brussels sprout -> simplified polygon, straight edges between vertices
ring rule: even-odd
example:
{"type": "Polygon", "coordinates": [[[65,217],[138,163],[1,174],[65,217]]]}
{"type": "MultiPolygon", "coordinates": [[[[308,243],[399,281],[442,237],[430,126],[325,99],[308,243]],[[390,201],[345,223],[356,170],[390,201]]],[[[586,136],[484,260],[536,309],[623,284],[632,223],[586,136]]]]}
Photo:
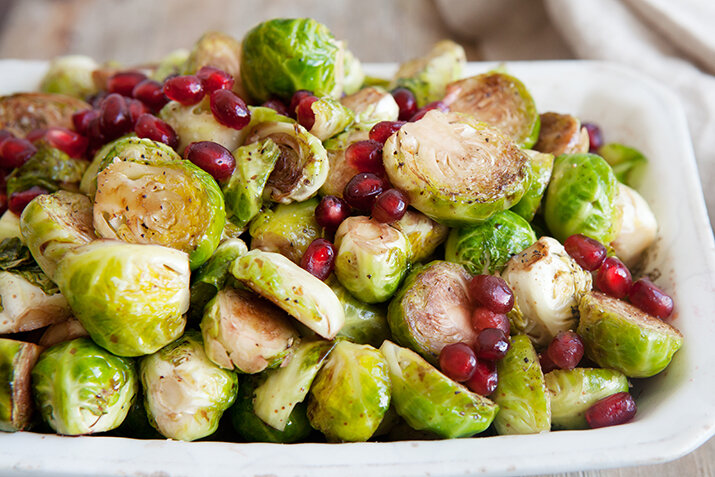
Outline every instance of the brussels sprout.
{"type": "Polygon", "coordinates": [[[7,178],[7,194],[9,195],[29,189],[34,186],[39,186],[53,193],[61,188],[72,188],[80,182],[87,167],[87,162],[80,159],[74,159],[58,149],[52,148],[43,143],[38,149],[37,153],[21,166],[13,171],[7,178]]]}
{"type": "Polygon", "coordinates": [[[647,158],[638,150],[632,147],[617,143],[608,143],[598,149],[598,153],[612,168],[616,178],[620,182],[632,187],[636,188],[640,186],[648,164],[647,158]]]}
{"type": "Polygon", "coordinates": [[[459,80],[447,85],[444,101],[449,107],[450,111],[468,114],[497,128],[509,137],[521,147],[528,149],[535,144],[539,136],[540,120],[534,100],[524,85],[519,79],[502,72],[491,72],[459,80]]]}
{"type": "Polygon", "coordinates": [[[367,304],[355,298],[340,283],[335,277],[331,276],[327,282],[342,304],[345,316],[345,324],[341,329],[337,336],[345,338],[357,344],[369,344],[375,347],[379,347],[385,339],[389,339],[390,333],[386,318],[386,312],[383,307],[367,304]]]}
{"type": "Polygon", "coordinates": [[[312,19],[274,19],[258,24],[243,37],[240,70],[243,84],[250,97],[260,104],[274,96],[288,100],[295,91],[303,89],[311,91],[318,97],[329,96],[338,99],[342,91],[344,60],[342,45],[334,39],[327,27],[312,19]]]}
{"type": "Polygon", "coordinates": [[[529,184],[528,156],[498,130],[467,116],[433,110],[418,121],[406,124],[386,141],[383,151],[383,159],[386,171],[392,184],[406,193],[412,206],[434,219],[448,225],[479,223],[495,213],[510,207],[521,199],[529,184]]]}
{"type": "Polygon", "coordinates": [[[240,227],[232,222],[228,217],[222,231],[221,237],[221,241],[232,239],[239,239],[246,230],[247,226],[242,226],[240,227]]]}
{"type": "Polygon", "coordinates": [[[89,104],[79,99],[65,95],[49,93],[19,93],[8,96],[0,96],[0,129],[4,129],[17,136],[22,136],[34,130],[55,126],[73,129],[72,114],[78,111],[91,108],[89,104]]]}
{"type": "Polygon", "coordinates": [[[32,371],[32,388],[36,402],[44,420],[59,434],[68,435],[78,435],[104,432],[116,428],[122,423],[129,411],[138,389],[137,378],[133,360],[116,356],[97,345],[88,338],[78,338],[52,346],[42,353],[32,371]]]}
{"type": "Polygon", "coordinates": [[[347,107],[355,113],[355,122],[363,124],[374,124],[381,121],[397,121],[399,113],[399,107],[391,94],[382,88],[378,87],[366,87],[354,93],[344,97],[340,101],[343,106],[347,107]]]}
{"type": "Polygon", "coordinates": [[[251,237],[251,248],[271,252],[280,253],[296,263],[300,263],[301,258],[312,241],[323,236],[323,232],[315,218],[315,209],[320,201],[316,198],[305,201],[288,204],[279,204],[272,209],[266,209],[253,220],[249,228],[249,233],[251,237]]]}
{"type": "Polygon", "coordinates": [[[287,314],[273,304],[246,291],[225,287],[206,305],[203,318],[200,325],[206,354],[211,361],[224,368],[250,374],[260,372],[267,368],[279,366],[299,339],[298,335],[287,314]]]}
{"type": "Polygon", "coordinates": [[[344,58],[343,57],[344,64],[343,69],[344,73],[343,82],[343,90],[344,94],[349,95],[358,91],[362,85],[365,79],[365,74],[363,70],[361,62],[358,60],[350,50],[343,48],[344,58]]]}
{"type": "Polygon", "coordinates": [[[151,78],[159,82],[163,83],[168,77],[181,74],[184,70],[190,53],[187,49],[175,49],[161,59],[152,73],[151,78]]]}
{"type": "Polygon", "coordinates": [[[342,305],[333,292],[326,284],[282,255],[276,253],[251,250],[233,262],[230,271],[237,280],[277,305],[319,335],[327,339],[333,339],[342,327],[345,319],[342,305]]]}
{"type": "Polygon", "coordinates": [[[391,397],[389,376],[385,357],[376,349],[369,345],[362,345],[340,340],[328,357],[326,362],[317,375],[311,387],[307,413],[312,426],[325,434],[329,441],[366,441],[374,434],[388,409],[391,397]]]}
{"type": "Polygon", "coordinates": [[[626,376],[636,378],[649,377],[659,373],[667,367],[676,351],[681,347],[683,338],[680,332],[663,321],[651,316],[625,301],[614,299],[602,293],[593,291],[583,296],[579,304],[580,321],[577,332],[582,338],[587,356],[602,367],[615,369],[623,372],[626,376]]]}
{"type": "Polygon", "coordinates": [[[65,341],[69,341],[78,338],[88,336],[88,333],[77,319],[73,317],[70,317],[65,320],[57,323],[52,324],[46,328],[38,342],[39,345],[46,348],[65,341]]]}
{"type": "Polygon", "coordinates": [[[526,152],[530,157],[530,176],[531,178],[529,186],[523,197],[516,205],[512,206],[511,210],[522,217],[528,222],[532,221],[536,213],[540,208],[542,199],[548,185],[553,169],[554,155],[528,150],[526,152]]]}
{"type": "Polygon", "coordinates": [[[324,143],[329,164],[329,172],[328,176],[320,189],[321,195],[333,195],[341,198],[346,185],[360,170],[351,163],[346,160],[345,151],[349,145],[355,142],[369,139],[369,128],[364,125],[353,125],[351,128],[335,137],[328,140],[324,143]]]}
{"type": "Polygon", "coordinates": [[[390,303],[388,310],[388,323],[394,338],[400,345],[409,347],[417,352],[433,365],[437,363],[439,354],[444,346],[457,342],[472,343],[476,340],[476,334],[471,324],[472,305],[468,294],[468,282],[472,278],[462,265],[441,261],[435,261],[413,269],[390,303]]]}
{"type": "Polygon", "coordinates": [[[309,132],[322,141],[327,139],[343,131],[354,122],[354,117],[353,111],[349,109],[336,100],[328,97],[321,98],[311,104],[311,109],[314,115],[314,123],[309,132]]]}
{"type": "Polygon", "coordinates": [[[354,216],[343,221],[336,232],[334,241],[337,252],[335,260],[335,274],[342,284],[357,298],[367,303],[379,303],[388,300],[398,288],[407,271],[410,244],[404,234],[391,226],[363,216],[354,216]]]}
{"type": "Polygon", "coordinates": [[[51,324],[63,321],[72,314],[66,299],[62,294],[58,293],[55,285],[38,268],[36,272],[22,271],[0,271],[0,333],[11,333],[38,329],[51,324]],[[32,275],[40,279],[40,284],[32,275]]]}
{"type": "Polygon", "coordinates": [[[240,81],[240,67],[241,45],[239,41],[229,35],[221,32],[210,31],[203,34],[194,45],[183,68],[182,74],[195,74],[202,66],[211,66],[219,69],[233,76],[236,81],[240,81]]]}
{"type": "Polygon", "coordinates": [[[253,411],[262,421],[278,431],[285,431],[293,415],[294,407],[305,399],[313,381],[324,363],[327,356],[335,348],[335,343],[321,340],[314,341],[304,341],[299,344],[286,364],[282,367],[268,371],[266,379],[254,389],[253,411]]]}
{"type": "Polygon", "coordinates": [[[551,154],[556,157],[563,154],[580,153],[587,153],[589,150],[589,139],[588,132],[582,127],[579,119],[567,114],[561,114],[553,112],[547,112],[540,115],[540,120],[541,124],[539,132],[538,140],[533,147],[536,151],[551,154]]]}
{"type": "Polygon", "coordinates": [[[591,289],[592,281],[591,274],[580,267],[559,242],[549,237],[541,237],[536,243],[510,259],[501,275],[514,292],[518,313],[522,314],[523,323],[512,319],[512,325],[518,332],[527,334],[537,346],[546,346],[558,332],[572,329],[576,326],[578,318],[577,306],[581,297],[591,289]]]}
{"type": "Polygon", "coordinates": [[[616,254],[626,265],[630,267],[636,264],[644,251],[648,249],[655,241],[657,233],[657,221],[648,204],[638,192],[619,182],[615,203],[619,223],[616,227],[619,231],[611,244],[616,254]]]}
{"type": "Polygon", "coordinates": [[[447,85],[461,77],[466,60],[466,55],[461,45],[449,40],[442,40],[435,44],[431,50],[426,56],[411,60],[405,63],[401,64],[395,76],[394,86],[405,87],[411,90],[415,95],[419,106],[423,106],[430,102],[440,100],[445,94],[445,90],[447,85]]]}
{"type": "Polygon", "coordinates": [[[200,332],[188,330],[183,336],[155,353],[142,358],[139,363],[140,376],[144,392],[144,402],[150,424],[165,437],[178,440],[191,441],[210,435],[216,431],[223,412],[231,406],[235,400],[238,389],[238,378],[234,372],[222,369],[211,362],[205,354],[200,332]]]}
{"type": "Polygon", "coordinates": [[[152,353],[180,336],[187,321],[184,316],[189,304],[189,280],[190,276],[187,254],[173,249],[154,245],[141,245],[109,240],[98,240],[69,251],[57,267],[56,279],[60,289],[68,301],[73,311],[93,340],[113,353],[122,356],[136,356],[152,353]]]}
{"type": "Polygon", "coordinates": [[[188,252],[191,268],[195,269],[209,258],[218,245],[225,222],[225,213],[223,197],[219,187],[210,175],[190,162],[180,159],[172,149],[165,145],[148,139],[127,138],[117,143],[105,158],[105,167],[100,167],[93,213],[96,232],[100,237],[118,239],[133,243],[162,245],[188,252]]]}
{"type": "Polygon", "coordinates": [[[511,346],[505,357],[497,362],[498,384],[492,398],[500,407],[494,422],[496,431],[500,434],[532,434],[549,431],[551,427],[551,414],[550,397],[547,390],[539,359],[529,338],[525,335],[517,335],[511,337],[511,346]]]}
{"type": "Polygon", "coordinates": [[[433,432],[443,438],[469,437],[486,430],[494,419],[499,407],[488,399],[472,392],[444,375],[411,350],[400,347],[389,341],[385,341],[380,350],[387,360],[392,389],[392,401],[396,411],[413,429],[433,432]]]}
{"type": "Polygon", "coordinates": [[[29,426],[33,408],[30,384],[30,374],[43,348],[32,343],[0,338],[0,431],[11,432],[22,430],[29,426]]]}
{"type": "Polygon", "coordinates": [[[40,91],[47,93],[58,93],[83,99],[97,92],[97,88],[94,83],[92,76],[93,71],[100,67],[95,60],[90,57],[82,55],[68,55],[54,58],[50,62],[49,68],[42,79],[40,85],[40,91]]]}
{"type": "Polygon", "coordinates": [[[420,212],[408,209],[404,216],[399,220],[391,224],[391,226],[402,232],[408,240],[410,244],[410,253],[407,260],[412,263],[424,261],[432,255],[440,244],[445,241],[450,230],[445,226],[434,221],[420,212]]]}
{"type": "Polygon", "coordinates": [[[6,210],[0,218],[0,241],[9,238],[17,238],[23,241],[20,227],[20,218],[10,210],[6,210]]]}
{"type": "Polygon", "coordinates": [[[513,212],[507,210],[496,214],[481,224],[451,229],[445,248],[445,260],[462,264],[472,275],[497,273],[501,271],[512,256],[522,251],[533,244],[536,240],[536,236],[527,221],[513,212]]]}
{"type": "Polygon", "coordinates": [[[615,200],[617,192],[617,181],[610,166],[601,157],[591,154],[570,154],[559,156],[555,161],[551,181],[547,189],[544,206],[544,216],[549,229],[557,239],[563,242],[571,235],[581,233],[605,244],[611,242],[617,234],[617,210],[615,206],[615,200]]]}
{"type": "Polygon", "coordinates": [[[627,378],[619,371],[608,369],[577,368],[569,370],[557,369],[545,374],[545,383],[550,395],[552,418],[552,427],[558,429],[585,429],[589,427],[584,416],[585,412],[598,401],[618,392],[628,392],[629,387],[627,378]]]}

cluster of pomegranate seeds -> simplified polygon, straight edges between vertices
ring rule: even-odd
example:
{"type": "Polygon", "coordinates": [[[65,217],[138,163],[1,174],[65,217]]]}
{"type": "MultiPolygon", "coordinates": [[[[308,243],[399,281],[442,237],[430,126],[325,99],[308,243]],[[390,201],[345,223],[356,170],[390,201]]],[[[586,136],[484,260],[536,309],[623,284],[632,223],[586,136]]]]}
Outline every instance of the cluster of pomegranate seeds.
{"type": "Polygon", "coordinates": [[[413,122],[417,121],[423,117],[428,112],[432,110],[439,110],[443,112],[448,112],[449,108],[446,104],[441,101],[436,101],[426,105],[418,110],[413,116],[409,118],[409,122],[413,122]]]}
{"type": "Polygon", "coordinates": [[[155,80],[145,79],[145,80],[137,84],[133,90],[131,95],[136,99],[140,101],[148,107],[153,112],[158,112],[169,100],[163,92],[163,85],[155,80]]]}
{"type": "Polygon", "coordinates": [[[161,142],[175,149],[178,145],[178,137],[175,131],[170,125],[153,115],[145,113],[140,116],[137,121],[134,130],[138,137],[143,138],[147,138],[159,142],[161,142]]]}
{"type": "Polygon", "coordinates": [[[672,313],[674,306],[673,299],[662,290],[652,283],[649,279],[644,277],[635,282],[631,287],[628,294],[628,298],[632,304],[649,314],[664,320],[668,318],[672,313]]]}
{"type": "Polygon", "coordinates": [[[399,112],[398,119],[401,121],[408,121],[417,112],[418,108],[416,99],[413,93],[408,88],[398,87],[391,92],[391,93],[399,108],[399,112]]]}
{"type": "Polygon", "coordinates": [[[207,94],[219,89],[223,89],[232,90],[234,83],[234,78],[229,74],[217,68],[209,66],[203,66],[197,71],[196,75],[201,81],[204,89],[207,94]]]}
{"type": "Polygon", "coordinates": [[[21,166],[38,151],[36,147],[29,141],[25,139],[8,136],[0,142],[0,168],[10,170],[21,166]]]}
{"type": "Polygon", "coordinates": [[[604,142],[602,132],[599,126],[593,123],[586,122],[581,125],[586,129],[589,137],[589,152],[596,153],[601,146],[603,146],[604,142]]]}
{"type": "Polygon", "coordinates": [[[29,202],[33,200],[37,196],[50,193],[45,189],[38,186],[34,186],[29,189],[22,191],[13,193],[9,198],[8,209],[17,215],[20,215],[29,202]]]}
{"type": "Polygon", "coordinates": [[[384,145],[384,144],[389,137],[400,129],[407,121],[381,121],[374,125],[371,129],[369,133],[369,139],[377,142],[384,145]]]}
{"type": "Polygon", "coordinates": [[[210,107],[215,119],[222,125],[238,130],[242,129],[250,123],[250,112],[245,102],[237,95],[233,91],[225,89],[219,89],[212,92],[210,96],[210,107]]]}
{"type": "Polygon", "coordinates": [[[468,287],[470,296],[473,300],[492,311],[496,313],[508,313],[513,308],[514,302],[514,294],[508,285],[502,278],[491,275],[475,275],[470,281],[468,287]]]}
{"type": "Polygon", "coordinates": [[[333,195],[329,195],[322,198],[315,210],[315,215],[317,223],[327,231],[332,233],[336,231],[339,226],[344,220],[350,216],[351,212],[351,206],[343,199],[333,195]]]}
{"type": "Polygon", "coordinates": [[[319,99],[315,95],[305,95],[298,103],[295,110],[296,118],[299,124],[307,130],[311,130],[313,128],[315,121],[315,115],[311,105],[319,99]]]}
{"type": "Polygon", "coordinates": [[[382,159],[382,150],[383,144],[373,140],[363,140],[352,143],[345,150],[345,161],[360,172],[369,172],[384,175],[384,167],[382,159]]]}
{"type": "Polygon", "coordinates": [[[376,199],[383,191],[385,187],[384,180],[379,176],[373,173],[366,172],[356,174],[346,185],[343,192],[343,197],[349,205],[355,209],[366,212],[371,210],[376,199]]]}
{"type": "Polygon", "coordinates": [[[464,384],[472,391],[478,394],[485,396],[492,394],[496,389],[498,382],[498,377],[496,365],[493,361],[488,361],[480,359],[477,359],[477,363],[473,374],[464,384]]]}
{"type": "Polygon", "coordinates": [[[464,382],[471,378],[474,373],[477,366],[477,358],[473,349],[468,345],[464,343],[454,343],[446,346],[441,350],[439,357],[440,368],[443,373],[452,379],[458,382],[464,382]]]}
{"type": "Polygon", "coordinates": [[[474,330],[478,333],[487,328],[493,328],[501,330],[507,336],[510,332],[510,323],[505,313],[496,313],[483,306],[477,306],[473,311],[471,317],[471,323],[474,330]]]}
{"type": "Polygon", "coordinates": [[[601,291],[614,298],[621,299],[625,298],[628,294],[632,285],[632,279],[631,274],[627,267],[618,258],[612,257],[607,257],[596,273],[595,282],[596,287],[601,291]]]}
{"type": "Polygon", "coordinates": [[[584,354],[584,346],[582,341],[578,334],[572,331],[561,331],[552,340],[546,350],[542,353],[541,360],[542,369],[545,373],[557,368],[567,370],[574,369],[580,362],[584,354]]]}
{"type": "Polygon", "coordinates": [[[191,142],[184,150],[184,158],[190,161],[211,175],[218,183],[228,179],[233,174],[236,165],[234,156],[227,148],[217,143],[209,141],[191,142]]]}
{"type": "Polygon", "coordinates": [[[336,251],[334,245],[327,239],[319,238],[312,241],[301,258],[300,266],[321,280],[327,279],[334,269],[335,263],[336,251]]]}
{"type": "Polygon", "coordinates": [[[278,113],[285,116],[290,116],[288,108],[281,100],[277,99],[270,99],[261,105],[263,106],[272,109],[278,113]]]}
{"type": "Polygon", "coordinates": [[[584,269],[588,271],[592,271],[596,270],[601,266],[607,255],[607,251],[605,246],[596,240],[581,234],[577,234],[569,236],[564,243],[564,247],[568,254],[584,269]]]}
{"type": "Polygon", "coordinates": [[[409,204],[409,200],[403,192],[394,188],[390,188],[378,195],[373,205],[371,213],[372,217],[379,222],[384,223],[391,223],[401,219],[406,212],[409,204]]]}
{"type": "Polygon", "coordinates": [[[585,412],[585,417],[587,422],[591,428],[597,428],[622,424],[628,422],[635,416],[637,409],[635,402],[630,394],[626,392],[620,392],[607,397],[597,402],[585,412]]]}
{"type": "Polygon", "coordinates": [[[166,96],[170,99],[178,102],[186,106],[196,104],[202,100],[206,94],[202,81],[196,75],[184,75],[182,76],[176,76],[168,79],[164,82],[163,91],[166,96]]]}

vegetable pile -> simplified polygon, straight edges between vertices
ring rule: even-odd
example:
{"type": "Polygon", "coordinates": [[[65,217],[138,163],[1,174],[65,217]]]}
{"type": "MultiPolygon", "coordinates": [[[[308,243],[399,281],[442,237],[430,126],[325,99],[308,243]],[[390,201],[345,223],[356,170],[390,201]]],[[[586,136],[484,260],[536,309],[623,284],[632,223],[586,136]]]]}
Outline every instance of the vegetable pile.
{"type": "Polygon", "coordinates": [[[631,274],[656,238],[657,220],[636,189],[648,159],[630,146],[603,143],[598,127],[565,113],[540,112],[523,82],[499,69],[463,79],[464,50],[452,41],[440,41],[427,56],[406,62],[390,80],[365,76],[358,60],[324,26],[312,19],[275,19],[256,26],[240,42],[222,33],[206,33],[190,51],[176,50],[149,69],[120,68],[73,55],[52,60],[39,91],[0,97],[0,166],[6,174],[0,228],[0,430],[31,430],[71,435],[106,433],[128,437],[273,442],[395,440],[531,433],[612,425],[629,421],[637,413],[631,383],[663,371],[682,344],[682,335],[668,323],[674,301],[645,276],[634,281],[631,274]]]}

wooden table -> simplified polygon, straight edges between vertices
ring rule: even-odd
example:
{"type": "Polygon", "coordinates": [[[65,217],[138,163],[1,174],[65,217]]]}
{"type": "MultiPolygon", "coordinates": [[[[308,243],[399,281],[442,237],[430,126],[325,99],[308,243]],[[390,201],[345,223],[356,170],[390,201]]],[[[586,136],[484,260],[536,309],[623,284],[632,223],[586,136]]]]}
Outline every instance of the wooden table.
{"type": "MultiPolygon", "coordinates": [[[[206,30],[220,30],[239,38],[251,27],[262,20],[275,17],[312,17],[329,25],[336,37],[345,40],[357,57],[366,62],[388,62],[401,61],[423,54],[438,39],[454,37],[441,20],[435,5],[430,0],[336,0],[320,2],[316,0],[248,0],[242,1],[220,0],[172,0],[168,1],[126,0],[119,2],[107,0],[0,0],[0,58],[48,59],[61,54],[76,53],[86,54],[98,60],[115,60],[130,65],[158,58],[175,48],[188,47],[206,30]]],[[[715,439],[711,439],[696,451],[676,461],[666,464],[598,471],[577,472],[559,475],[588,477],[647,476],[682,477],[715,475],[715,439]]],[[[469,60],[481,60],[479,44],[466,42],[465,46],[469,60]]]]}

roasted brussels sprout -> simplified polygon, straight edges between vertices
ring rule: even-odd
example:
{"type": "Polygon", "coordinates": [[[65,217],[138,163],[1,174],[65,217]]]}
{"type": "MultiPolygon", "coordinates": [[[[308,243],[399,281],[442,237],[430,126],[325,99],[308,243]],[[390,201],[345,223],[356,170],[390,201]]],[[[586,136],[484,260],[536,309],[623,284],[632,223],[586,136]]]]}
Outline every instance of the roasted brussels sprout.
{"type": "Polygon", "coordinates": [[[532,221],[536,213],[540,208],[542,199],[548,185],[553,169],[554,155],[527,150],[526,152],[530,158],[530,183],[528,188],[521,200],[515,205],[511,207],[511,210],[522,217],[528,222],[532,221]]]}
{"type": "Polygon", "coordinates": [[[88,333],[77,319],[73,317],[70,317],[65,320],[48,326],[43,333],[38,342],[39,345],[46,348],[65,341],[69,341],[78,338],[88,336],[88,333]]]}
{"type": "Polygon", "coordinates": [[[629,267],[635,265],[645,250],[655,242],[658,227],[656,219],[648,204],[638,192],[623,184],[619,183],[615,206],[618,211],[617,215],[619,223],[616,227],[619,231],[611,244],[617,256],[629,267]]]}
{"type": "Polygon", "coordinates": [[[344,97],[340,101],[343,105],[355,113],[355,122],[362,124],[374,124],[381,121],[397,121],[399,113],[399,107],[391,94],[382,88],[378,87],[365,87],[354,93],[344,97]]]}
{"type": "Polygon", "coordinates": [[[171,51],[160,60],[151,74],[151,78],[162,83],[169,77],[181,74],[184,70],[190,54],[188,50],[182,48],[171,51]]]}
{"type": "Polygon", "coordinates": [[[27,190],[34,186],[39,186],[51,193],[60,189],[74,189],[80,182],[87,167],[87,162],[80,159],[74,159],[58,149],[50,147],[46,144],[41,144],[34,155],[20,167],[14,170],[7,178],[7,192],[9,196],[15,193],[27,190]]]}
{"type": "Polygon", "coordinates": [[[44,420],[59,434],[70,435],[78,435],[104,432],[118,427],[123,421],[129,411],[138,389],[138,382],[133,360],[116,356],[97,345],[88,338],[78,338],[71,341],[60,343],[49,348],[42,353],[32,371],[32,387],[36,402],[44,420]]]}
{"type": "Polygon", "coordinates": [[[201,36],[194,45],[183,67],[182,74],[195,74],[202,66],[211,66],[219,69],[233,76],[236,81],[240,81],[240,67],[241,45],[239,41],[227,34],[215,31],[209,31],[201,36]]]}
{"type": "Polygon", "coordinates": [[[421,262],[429,258],[435,251],[438,246],[445,241],[450,230],[445,226],[436,222],[423,214],[414,210],[408,209],[404,216],[400,219],[392,223],[391,226],[402,232],[408,240],[410,244],[410,253],[407,260],[411,263],[421,262]]]}
{"type": "Polygon", "coordinates": [[[365,74],[363,70],[361,62],[357,59],[351,51],[343,47],[344,60],[343,73],[343,90],[344,94],[349,95],[358,91],[362,85],[365,79],[365,74]]]}
{"type": "Polygon", "coordinates": [[[345,316],[345,324],[341,329],[337,336],[345,338],[357,344],[369,344],[375,347],[379,347],[385,339],[389,339],[390,333],[386,318],[386,310],[380,306],[365,303],[357,299],[333,276],[327,282],[342,304],[345,316]]]}
{"type": "Polygon", "coordinates": [[[540,152],[551,154],[556,157],[563,154],[582,153],[587,153],[589,150],[589,138],[588,133],[585,128],[581,127],[581,122],[576,118],[567,114],[561,114],[553,112],[547,112],[540,115],[541,124],[538,139],[533,149],[540,152]]]}
{"type": "Polygon", "coordinates": [[[0,241],[9,238],[17,238],[23,241],[20,227],[20,218],[10,210],[6,210],[0,218],[0,241]]]}
{"type": "Polygon", "coordinates": [[[223,412],[231,406],[235,400],[238,389],[237,375],[232,371],[222,369],[210,361],[205,353],[200,334],[193,330],[188,330],[182,337],[153,354],[142,358],[139,363],[140,376],[144,392],[144,400],[149,422],[165,437],[178,440],[191,441],[210,435],[216,431],[223,412]]]}
{"type": "Polygon", "coordinates": [[[412,206],[434,219],[448,225],[456,225],[482,222],[497,212],[507,209],[520,200],[529,185],[529,173],[528,156],[501,132],[483,123],[464,115],[433,110],[418,121],[406,124],[386,141],[383,151],[383,159],[386,171],[393,185],[407,193],[412,206]]]}
{"type": "Polygon", "coordinates": [[[11,432],[23,430],[29,426],[33,410],[30,378],[30,374],[43,348],[32,343],[0,338],[0,431],[11,432]]]}
{"type": "Polygon", "coordinates": [[[632,147],[617,143],[609,143],[602,146],[598,149],[598,153],[612,168],[617,180],[631,187],[636,188],[640,186],[645,172],[647,168],[648,160],[640,151],[632,147]]]}
{"type": "Polygon", "coordinates": [[[100,67],[95,60],[90,57],[82,55],[68,55],[54,58],[50,62],[49,68],[43,77],[40,84],[40,91],[47,93],[57,93],[75,97],[80,99],[84,99],[98,91],[91,74],[100,67]]]}
{"type": "Polygon", "coordinates": [[[17,136],[22,136],[34,130],[55,126],[73,129],[72,117],[75,112],[90,108],[89,104],[79,99],[65,95],[49,93],[18,93],[8,96],[0,96],[0,129],[4,129],[17,136]]]}
{"type": "Polygon", "coordinates": [[[314,115],[314,123],[309,132],[322,141],[327,139],[343,131],[354,122],[354,115],[352,111],[333,98],[321,98],[312,103],[310,107],[314,115]]]}

